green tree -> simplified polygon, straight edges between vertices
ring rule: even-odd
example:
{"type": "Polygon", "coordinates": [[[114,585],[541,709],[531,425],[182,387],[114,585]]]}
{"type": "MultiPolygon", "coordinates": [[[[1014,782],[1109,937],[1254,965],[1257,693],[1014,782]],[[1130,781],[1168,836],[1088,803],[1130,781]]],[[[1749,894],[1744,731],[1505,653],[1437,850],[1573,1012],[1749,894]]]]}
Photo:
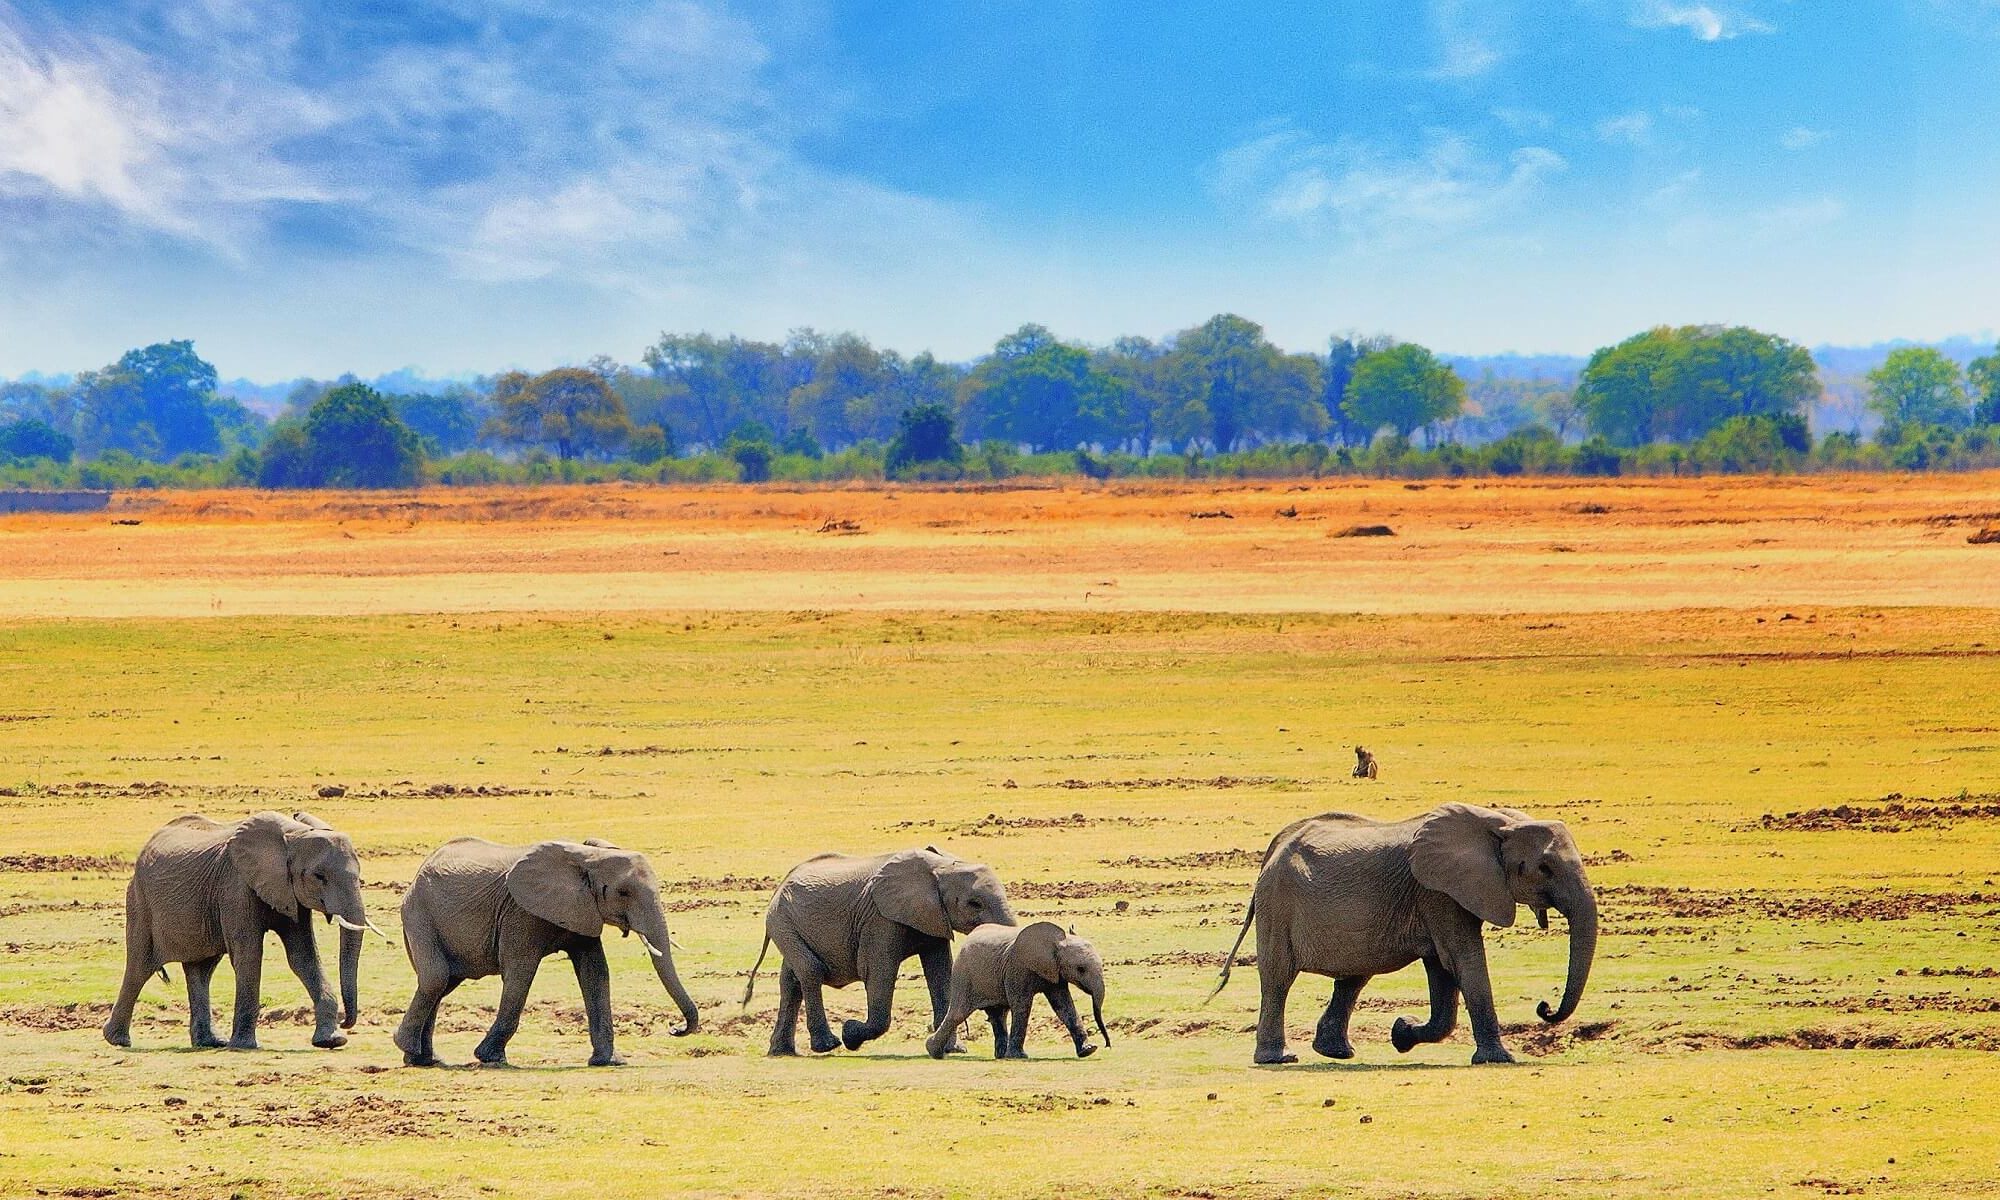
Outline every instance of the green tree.
{"type": "Polygon", "coordinates": [[[635,430],[623,403],[598,372],[582,368],[560,368],[532,377],[520,372],[510,372],[494,381],[492,399],[497,412],[489,425],[502,440],[522,445],[547,445],[565,462],[581,454],[608,454],[625,444],[635,430]]]}
{"type": "Polygon", "coordinates": [[[11,457],[17,459],[45,458],[59,463],[66,463],[73,457],[75,448],[73,440],[39,418],[24,417],[0,427],[0,457],[11,457]]]}
{"type": "Polygon", "coordinates": [[[1967,366],[1967,377],[1973,405],[1972,420],[1975,425],[2000,425],[2000,348],[1993,353],[1974,359],[1967,366]]]}
{"type": "Polygon", "coordinates": [[[1038,452],[1073,449],[1109,435],[1113,390],[1094,368],[1085,349],[1058,340],[1046,327],[1029,323],[996,342],[994,353],[976,366],[966,380],[963,408],[967,425],[982,437],[995,437],[1028,445],[1038,452]]]}
{"type": "Polygon", "coordinates": [[[950,411],[942,404],[922,404],[907,409],[900,415],[898,432],[889,444],[885,460],[885,473],[891,478],[930,477],[958,477],[962,472],[964,448],[955,435],[954,421],[950,411]]]}
{"type": "Polygon", "coordinates": [[[1218,452],[1229,452],[1251,433],[1270,438],[1314,436],[1324,429],[1328,420],[1319,405],[1322,372],[1318,360],[1309,355],[1287,356],[1265,338],[1262,326],[1234,314],[1221,314],[1175,337],[1173,355],[1189,387],[1192,410],[1206,418],[1206,434],[1218,452]]]}
{"type": "MultiPolygon", "coordinates": [[[[424,458],[420,438],[397,418],[387,398],[365,384],[349,383],[335,388],[312,405],[300,427],[303,464],[293,463],[289,468],[304,486],[366,488],[405,487],[420,483],[424,458]]],[[[298,453],[292,446],[279,446],[279,454],[298,453]]]]}
{"type": "Polygon", "coordinates": [[[162,463],[186,453],[217,454],[224,448],[218,411],[235,419],[242,407],[217,397],[217,370],[195,353],[191,340],[158,343],[127,352],[115,363],[99,371],[85,372],[78,378],[79,444],[91,457],[109,450],[121,450],[162,463]]]}
{"type": "Polygon", "coordinates": [[[387,398],[396,416],[422,439],[427,457],[442,457],[454,454],[473,446],[480,425],[473,410],[473,396],[469,388],[454,384],[441,393],[395,394],[387,398]]]}
{"type": "Polygon", "coordinates": [[[1361,336],[1352,332],[1329,339],[1329,350],[1323,369],[1321,398],[1335,440],[1343,445],[1366,445],[1374,430],[1361,428],[1348,413],[1345,402],[1355,369],[1366,356],[1392,347],[1395,343],[1385,335],[1361,336]]]}
{"type": "Polygon", "coordinates": [[[1887,443],[1898,441],[1902,428],[1909,425],[1934,425],[1957,429],[1966,425],[1970,416],[1963,376],[1958,364],[1935,348],[1914,346],[1894,349],[1881,365],[1867,374],[1868,406],[1884,420],[1882,440],[1887,443]]]}
{"type": "Polygon", "coordinates": [[[1342,404],[1349,417],[1367,435],[1386,425],[1405,441],[1414,431],[1455,417],[1465,405],[1466,385],[1453,369],[1420,344],[1404,343],[1366,355],[1355,367],[1342,404]]]}
{"type": "Polygon", "coordinates": [[[1800,415],[1818,391],[1817,371],[1807,350],[1782,338],[1741,327],[1691,326],[1676,328],[1661,326],[1594,353],[1583,371],[1575,396],[1590,430],[1616,445],[1631,447],[1659,441],[1685,442],[1699,438],[1732,417],[1800,415]]]}

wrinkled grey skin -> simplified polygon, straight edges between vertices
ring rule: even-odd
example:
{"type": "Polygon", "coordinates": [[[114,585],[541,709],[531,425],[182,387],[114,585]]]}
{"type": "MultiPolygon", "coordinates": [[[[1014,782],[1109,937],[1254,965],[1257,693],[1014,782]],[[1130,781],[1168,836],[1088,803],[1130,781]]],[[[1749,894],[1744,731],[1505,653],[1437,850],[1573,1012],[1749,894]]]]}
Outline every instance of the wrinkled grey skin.
{"type": "Polygon", "coordinates": [[[1450,804],[1420,816],[1392,824],[1337,812],[1298,821],[1278,834],[1267,849],[1250,910],[1215,991],[1224,987],[1250,921],[1255,920],[1261,993],[1255,1063],[1295,1063],[1287,1049],[1284,1024],[1286,998],[1299,971],[1332,976],[1336,986],[1312,1041],[1316,1053],[1341,1060],[1352,1056],[1347,1024],[1367,979],[1423,960],[1430,987],[1430,1019],[1422,1026],[1399,1016],[1391,1030],[1397,1051],[1444,1039],[1453,1031],[1462,994],[1475,1038],[1474,1063],[1513,1062],[1501,1039],[1483,945],[1482,925],[1511,926],[1518,904],[1528,905],[1545,928],[1550,907],[1567,917],[1570,938],[1568,971],[1561,1003],[1553,1010],[1543,1001],[1537,1013],[1551,1025],[1569,1018],[1583,995],[1597,938],[1597,906],[1576,846],[1562,822],[1533,820],[1519,811],[1450,804]]]}
{"type": "Polygon", "coordinates": [[[925,1045],[932,1058],[944,1058],[960,1025],[975,1011],[984,1011],[993,1031],[995,1058],[1026,1058],[1024,1044],[1032,1005],[1036,995],[1043,995],[1070,1035],[1078,1057],[1089,1057],[1097,1048],[1087,1038],[1069,991],[1073,983],[1092,998],[1094,1019],[1107,1047],[1112,1043],[1102,1017],[1105,986],[1102,959],[1090,942],[1044,920],[1025,927],[984,926],[968,934],[953,966],[947,1012],[925,1045]]]}
{"type": "Polygon", "coordinates": [[[748,1005],[763,957],[773,943],[781,950],[780,999],[768,1053],[775,1056],[796,1055],[796,1025],[803,1005],[813,1052],[827,1053],[844,1044],[851,1051],[888,1031],[895,980],[901,963],[913,955],[921,960],[931,1000],[933,1026],[944,1017],[951,971],[951,935],[989,924],[1017,924],[998,876],[986,865],[965,862],[928,848],[864,857],[825,853],[798,865],[782,881],[767,910],[765,943],[744,991],[744,1005],[748,1005]],[[822,987],[845,987],[859,980],[867,992],[867,1019],[845,1021],[840,1039],[833,1036],[823,1007],[822,987]]]}
{"type": "Polygon", "coordinates": [[[608,961],[601,942],[604,926],[638,934],[666,991],[679,1007],[685,1024],[670,1031],[681,1037],[699,1028],[698,1009],[677,976],[657,877],[644,855],[591,839],[583,842],[545,841],[529,847],[501,845],[469,836],[445,843],[423,863],[404,898],[401,910],[406,948],[418,979],[416,992],[393,1039],[408,1066],[436,1065],[433,1037],[439,1003],[464,980],[501,974],[502,992],[494,1024],[474,1052],[479,1062],[502,1065],[542,959],[559,951],[569,956],[584,1000],[594,1066],[622,1065],[614,1047],[608,961]]]}
{"type": "Polygon", "coordinates": [[[361,896],[359,865],[351,840],[308,813],[263,812],[228,826],[198,815],[180,816],[155,833],[140,851],[127,892],[126,967],[120,991],[102,1034],[110,1044],[129,1047],[131,1014],[145,981],[169,963],[183,964],[190,1009],[190,1041],[197,1048],[226,1045],[213,1032],[209,988],[213,971],[225,953],[231,961],[237,987],[229,1048],[256,1049],[265,933],[278,933],[291,968],[312,999],[316,1016],[312,1045],[336,1049],[347,1041],[335,1026],[352,1029],[357,1019],[359,945],[368,920],[361,896]],[[320,966],[312,925],[314,913],[342,923],[339,960],[342,1013],[320,966]]]}

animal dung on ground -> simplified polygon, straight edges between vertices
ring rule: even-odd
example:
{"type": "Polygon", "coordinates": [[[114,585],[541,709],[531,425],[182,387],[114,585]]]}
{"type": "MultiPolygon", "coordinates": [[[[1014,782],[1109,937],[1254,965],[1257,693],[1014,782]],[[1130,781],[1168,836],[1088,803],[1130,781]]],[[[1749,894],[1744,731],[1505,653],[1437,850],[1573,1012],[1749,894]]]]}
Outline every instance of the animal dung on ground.
{"type": "Polygon", "coordinates": [[[2000,526],[1987,526],[1968,536],[1967,540],[1969,544],[2000,544],[2000,526]]]}
{"type": "Polygon", "coordinates": [[[1396,536],[1394,530],[1390,526],[1379,524],[1355,525],[1347,527],[1335,532],[1331,536],[1339,538],[1358,537],[1387,537],[1396,536]]]}
{"type": "Polygon", "coordinates": [[[1223,509],[1198,511],[1190,513],[1191,519],[1234,519],[1233,514],[1223,509]]]}

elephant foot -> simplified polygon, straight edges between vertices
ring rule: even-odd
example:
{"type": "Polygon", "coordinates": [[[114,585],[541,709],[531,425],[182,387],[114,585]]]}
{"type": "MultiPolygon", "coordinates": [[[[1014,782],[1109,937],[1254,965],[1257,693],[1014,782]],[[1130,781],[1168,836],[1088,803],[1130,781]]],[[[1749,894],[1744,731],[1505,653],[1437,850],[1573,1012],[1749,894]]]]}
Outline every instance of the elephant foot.
{"type": "Polygon", "coordinates": [[[787,1045],[779,1046],[775,1045],[767,1049],[767,1057],[799,1057],[798,1052],[795,1045],[787,1045]]]}
{"type": "Polygon", "coordinates": [[[946,1055],[953,1054],[969,1054],[969,1048],[961,1041],[954,1037],[944,1048],[942,1053],[946,1055]]]}
{"type": "Polygon", "coordinates": [[[949,1051],[949,1047],[935,1039],[927,1040],[925,1046],[927,1054],[933,1059],[942,1060],[949,1051]]]}
{"type": "Polygon", "coordinates": [[[615,1054],[607,1054],[603,1055],[593,1055],[587,1064],[592,1067],[611,1067],[627,1065],[626,1060],[615,1054]]]}
{"type": "Polygon", "coordinates": [[[810,1050],[815,1054],[828,1054],[842,1047],[843,1042],[829,1031],[823,1036],[814,1032],[809,1039],[810,1050]]]}
{"type": "Polygon", "coordinates": [[[1092,1043],[1085,1043],[1077,1048],[1077,1057],[1081,1058],[1085,1058],[1089,1057],[1097,1051],[1098,1047],[1092,1043]]]}
{"type": "Polygon", "coordinates": [[[226,1044],[226,1048],[233,1051],[255,1051],[260,1049],[259,1043],[254,1035],[246,1037],[240,1036],[231,1038],[226,1044]]]}
{"type": "Polygon", "coordinates": [[[874,1036],[869,1033],[863,1022],[848,1019],[843,1025],[840,1044],[850,1051],[857,1050],[874,1036]]]}
{"type": "Polygon", "coordinates": [[[124,1048],[129,1048],[131,1044],[129,1029],[115,1029],[107,1023],[102,1030],[103,1036],[107,1043],[113,1046],[124,1048]]]}
{"type": "Polygon", "coordinates": [[[1298,1059],[1296,1054],[1290,1053],[1281,1048],[1276,1050],[1258,1050],[1253,1059],[1255,1065],[1287,1065],[1297,1063],[1298,1059]]]}
{"type": "Polygon", "coordinates": [[[1351,1045],[1345,1036],[1337,1038],[1322,1036],[1316,1036],[1312,1044],[1314,1051],[1323,1057],[1338,1060],[1346,1060],[1354,1057],[1354,1052],[1351,1045]]]}
{"type": "Polygon", "coordinates": [[[228,1043],[211,1032],[203,1032],[191,1035],[190,1041],[192,1046],[197,1049],[216,1049],[223,1048],[228,1043]]]}
{"type": "Polygon", "coordinates": [[[1024,1050],[1010,1050],[998,1057],[1008,1060],[1026,1060],[1028,1057],[1024,1050]]]}
{"type": "Polygon", "coordinates": [[[330,1049],[337,1049],[345,1046],[349,1040],[344,1034],[336,1033],[331,1033],[324,1036],[315,1036],[312,1040],[312,1045],[317,1048],[330,1049]]]}
{"type": "Polygon", "coordinates": [[[1407,1018],[1398,1016],[1392,1025],[1391,1034],[1392,1045],[1400,1053],[1408,1053],[1418,1042],[1416,1025],[1407,1018]]]}
{"type": "Polygon", "coordinates": [[[405,1052],[403,1056],[404,1065],[410,1067],[436,1067],[440,1065],[439,1061],[433,1054],[418,1054],[405,1052]]]}
{"type": "Polygon", "coordinates": [[[505,1047],[491,1048],[483,1044],[475,1049],[475,1059],[480,1063],[491,1066],[506,1066],[507,1062],[505,1047]]]}
{"type": "Polygon", "coordinates": [[[1497,1045],[1489,1049],[1482,1047],[1475,1050],[1471,1060],[1472,1064],[1505,1063],[1515,1063],[1515,1058],[1503,1047],[1497,1045]]]}

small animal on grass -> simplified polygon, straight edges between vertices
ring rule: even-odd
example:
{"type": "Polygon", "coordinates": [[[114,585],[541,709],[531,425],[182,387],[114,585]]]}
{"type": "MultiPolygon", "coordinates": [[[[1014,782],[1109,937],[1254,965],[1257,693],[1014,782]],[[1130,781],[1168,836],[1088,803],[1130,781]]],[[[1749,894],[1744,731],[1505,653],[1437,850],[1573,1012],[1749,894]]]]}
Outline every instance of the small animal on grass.
{"type": "Polygon", "coordinates": [[[931,847],[863,857],[828,853],[806,860],[787,873],[767,908],[765,940],[747,981],[742,1001],[747,1008],[763,958],[774,943],[780,951],[779,998],[768,1054],[775,1056],[795,1055],[798,1018],[803,1007],[812,1052],[825,1054],[843,1045],[852,1051],[888,1031],[895,983],[901,963],[913,956],[919,957],[932,1003],[932,1028],[944,1019],[951,973],[951,937],[989,925],[1017,925],[1000,879],[990,866],[963,861],[931,847]],[[867,1019],[846,1021],[839,1039],[834,1038],[824,1009],[823,987],[844,987],[858,981],[865,985],[867,1019]]]}
{"type": "Polygon", "coordinates": [[[1399,1016],[1390,1033],[1399,1053],[1452,1033],[1462,995],[1476,1045],[1472,1063],[1512,1062],[1501,1038],[1483,941],[1483,926],[1512,926],[1518,905],[1528,905],[1545,929],[1550,907],[1568,918],[1568,973],[1559,1006],[1539,1005],[1538,1016],[1551,1025],[1572,1016],[1584,992],[1597,940],[1598,908],[1578,850],[1563,822],[1534,819],[1519,811],[1453,803],[1404,821],[1384,822],[1340,812],[1299,820],[1278,833],[1266,850],[1247,916],[1212,996],[1222,990],[1249,927],[1255,921],[1261,994],[1254,1061],[1262,1065],[1297,1061],[1286,1045],[1285,1010],[1288,994],[1300,971],[1334,978],[1334,987],[1312,1043],[1316,1053],[1339,1060],[1353,1057],[1347,1027],[1360,993],[1370,978],[1422,960],[1429,980],[1430,1015],[1421,1025],[1399,1016]]]}
{"type": "Polygon", "coordinates": [[[960,1025],[976,1011],[984,1011],[993,1031],[995,1058],[1026,1059],[1024,1045],[1034,997],[1042,995],[1070,1034],[1077,1057],[1089,1057],[1098,1047],[1088,1040],[1069,990],[1073,983],[1091,997],[1095,1022],[1106,1046],[1112,1044],[1102,1016],[1105,987],[1103,962],[1093,944],[1052,922],[1042,921],[1023,927],[982,926],[967,936],[952,969],[948,1010],[925,1044],[931,1058],[944,1058],[960,1025]]]}
{"type": "Polygon", "coordinates": [[[1378,766],[1374,755],[1362,747],[1357,745],[1354,749],[1357,757],[1357,761],[1351,775],[1356,778],[1364,778],[1372,780],[1378,778],[1378,766]]]}
{"type": "Polygon", "coordinates": [[[505,846],[472,836],[446,842],[421,865],[401,905],[406,950],[417,975],[417,989],[393,1040],[409,1066],[436,1065],[433,1037],[440,1002],[464,980],[500,974],[502,989],[495,1021],[474,1052],[480,1063],[502,1065],[542,959],[557,952],[568,955],[584,1000],[593,1066],[621,1065],[614,1048],[609,965],[601,940],[606,926],[639,938],[662,985],[679,1008],[684,1022],[669,1032],[679,1038],[699,1029],[699,1011],[677,975],[657,877],[645,856],[596,839],[544,841],[531,846],[505,846]]]}
{"type": "Polygon", "coordinates": [[[197,815],[180,816],[153,834],[140,851],[126,895],[126,967],[118,996],[102,1032],[109,1044],[129,1047],[131,1018],[142,987],[155,972],[166,980],[165,963],[182,963],[190,1009],[190,1041],[196,1048],[225,1046],[212,1029],[209,982],[223,955],[229,956],[237,985],[229,1048],[256,1049],[265,934],[277,932],[291,968],[313,1002],[313,1046],[340,1048],[357,1019],[359,962],[363,932],[372,928],[361,898],[359,862],[351,840],[308,812],[289,817],[268,810],[228,825],[197,815]],[[340,1005],[322,971],[311,925],[315,912],[340,926],[340,1005]]]}

